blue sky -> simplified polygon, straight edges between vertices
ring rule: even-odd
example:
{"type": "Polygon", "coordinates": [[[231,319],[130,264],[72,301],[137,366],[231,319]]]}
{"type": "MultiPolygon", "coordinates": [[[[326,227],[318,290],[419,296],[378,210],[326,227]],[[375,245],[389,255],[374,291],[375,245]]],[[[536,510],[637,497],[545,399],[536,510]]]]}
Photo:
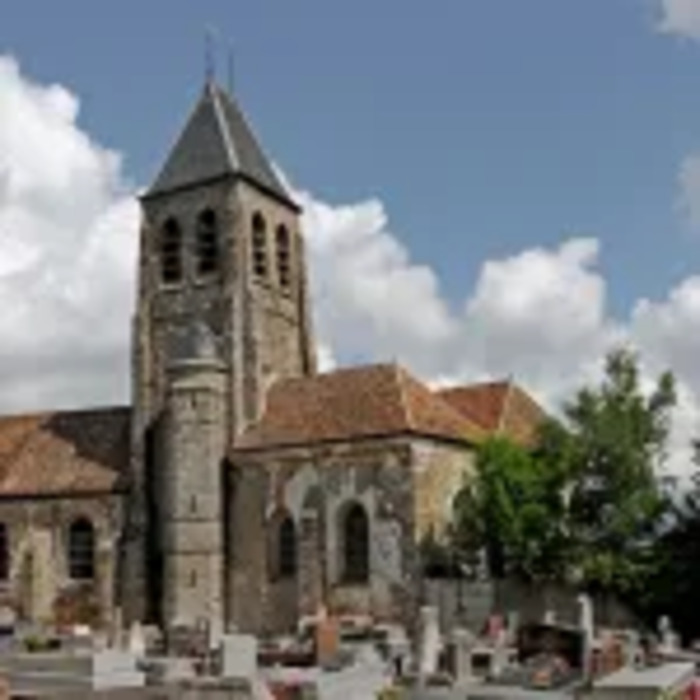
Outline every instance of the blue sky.
{"type": "MultiPolygon", "coordinates": [[[[0,36],[0,48],[14,55],[33,80],[64,83],[82,99],[80,123],[95,139],[125,154],[127,175],[139,185],[149,181],[202,85],[204,26],[213,25],[236,45],[236,90],[270,153],[298,185],[334,203],[380,197],[390,217],[390,227],[416,258],[433,266],[448,297],[456,302],[466,294],[482,261],[583,234],[597,237],[602,243],[601,267],[608,282],[613,309],[622,315],[639,296],[658,298],[700,264],[700,245],[678,209],[678,172],[684,158],[700,149],[700,44],[657,32],[658,6],[649,0],[445,0],[440,3],[406,3],[399,0],[295,3],[267,0],[239,4],[223,0],[98,3],[26,0],[6,3],[0,36]]],[[[225,74],[222,47],[218,73],[225,74]]]]}
{"type": "Polygon", "coordinates": [[[6,0],[0,31],[0,393],[0,412],[108,404],[129,400],[130,319],[133,314],[139,215],[133,192],[153,178],[203,86],[205,26],[219,29],[218,76],[226,83],[226,42],[236,46],[236,93],[269,154],[288,175],[303,206],[316,336],[323,367],[395,359],[428,382],[459,383],[511,376],[553,411],[575,388],[600,378],[601,360],[611,347],[624,343],[639,350],[645,387],[665,368],[677,374],[680,398],[671,450],[675,471],[688,472],[690,438],[700,434],[700,93],[700,0],[444,0],[440,3],[356,0],[352,2],[258,0],[246,4],[220,0],[97,3],[6,0]],[[121,155],[121,168],[103,147],[121,155]]]}

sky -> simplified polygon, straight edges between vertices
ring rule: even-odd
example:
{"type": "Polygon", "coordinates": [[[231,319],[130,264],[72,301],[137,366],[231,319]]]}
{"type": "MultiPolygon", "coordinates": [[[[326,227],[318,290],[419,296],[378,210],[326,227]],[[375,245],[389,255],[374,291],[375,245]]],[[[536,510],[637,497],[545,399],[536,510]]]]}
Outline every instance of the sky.
{"type": "Polygon", "coordinates": [[[229,84],[228,55],[233,46],[233,89],[268,152],[304,206],[317,329],[324,366],[396,359],[430,382],[462,382],[513,376],[553,410],[578,386],[599,377],[602,357],[621,342],[639,350],[647,386],[662,369],[671,368],[679,379],[680,401],[674,436],[673,469],[687,472],[689,436],[700,434],[700,78],[700,0],[444,0],[440,3],[356,0],[352,3],[206,0],[103,3],[5,0],[0,28],[0,410],[20,411],[121,402],[128,398],[129,326],[133,305],[138,209],[133,195],[152,180],[203,86],[207,26],[214,36],[214,69],[221,83],[229,84]]]}

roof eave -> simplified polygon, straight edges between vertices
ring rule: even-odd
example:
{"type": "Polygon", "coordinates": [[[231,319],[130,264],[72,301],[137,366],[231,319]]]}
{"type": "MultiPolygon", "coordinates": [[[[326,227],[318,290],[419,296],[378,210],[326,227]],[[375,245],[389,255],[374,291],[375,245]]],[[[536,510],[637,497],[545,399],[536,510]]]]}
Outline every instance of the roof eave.
{"type": "Polygon", "coordinates": [[[288,208],[298,215],[303,214],[303,208],[288,195],[283,194],[261,183],[254,178],[241,172],[227,172],[202,180],[185,183],[179,186],[163,188],[152,188],[137,196],[140,202],[149,202],[176,194],[212,185],[229,180],[233,183],[237,180],[243,182],[288,208]]]}
{"type": "Polygon", "coordinates": [[[36,500],[49,500],[80,499],[103,498],[107,496],[124,496],[128,490],[127,488],[120,486],[119,487],[95,489],[77,490],[66,489],[62,490],[44,492],[30,491],[19,491],[12,493],[4,493],[0,492],[0,502],[5,501],[36,500]]]}

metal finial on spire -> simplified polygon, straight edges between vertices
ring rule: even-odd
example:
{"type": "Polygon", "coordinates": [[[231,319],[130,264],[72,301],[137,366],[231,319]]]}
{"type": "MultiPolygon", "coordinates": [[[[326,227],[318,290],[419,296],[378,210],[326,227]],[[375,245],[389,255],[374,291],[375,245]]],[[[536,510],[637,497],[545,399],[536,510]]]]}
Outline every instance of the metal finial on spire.
{"type": "Polygon", "coordinates": [[[211,25],[206,25],[205,30],[205,79],[207,82],[211,82],[215,79],[216,69],[215,52],[214,48],[215,38],[218,33],[215,27],[211,25]]]}
{"type": "Polygon", "coordinates": [[[229,94],[233,95],[235,86],[235,49],[232,41],[230,41],[228,45],[227,54],[227,86],[229,94]]]}

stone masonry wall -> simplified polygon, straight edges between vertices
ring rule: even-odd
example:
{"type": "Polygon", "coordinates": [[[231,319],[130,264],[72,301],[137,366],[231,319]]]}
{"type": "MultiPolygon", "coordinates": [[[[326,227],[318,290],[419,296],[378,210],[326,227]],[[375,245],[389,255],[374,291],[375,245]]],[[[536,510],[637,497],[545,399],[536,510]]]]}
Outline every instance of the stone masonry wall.
{"type": "Polygon", "coordinates": [[[172,624],[194,626],[202,619],[217,625],[223,619],[223,564],[222,457],[226,449],[225,378],[223,364],[209,360],[191,359],[171,368],[171,385],[167,403],[166,444],[162,498],[163,502],[162,519],[164,566],[164,621],[167,626],[172,624]]]}
{"type": "Polygon", "coordinates": [[[475,452],[467,448],[433,441],[423,440],[414,442],[412,447],[413,477],[415,492],[415,538],[418,543],[431,532],[439,538],[444,532],[452,517],[452,505],[455,496],[468,478],[474,474],[475,464],[475,452]]]}
{"type": "Polygon", "coordinates": [[[122,505],[120,496],[105,496],[92,498],[56,498],[41,500],[12,500],[0,501],[0,522],[6,524],[10,557],[10,576],[8,581],[0,582],[0,599],[2,603],[14,609],[19,615],[36,621],[50,623],[55,619],[55,606],[58,598],[70,593],[76,584],[69,579],[68,560],[68,529],[75,518],[87,518],[94,525],[96,537],[96,579],[89,589],[99,607],[99,619],[104,625],[110,622],[115,602],[114,592],[119,538],[122,525],[122,505]]]}
{"type": "MultiPolygon", "coordinates": [[[[174,338],[194,320],[202,320],[229,345],[233,286],[237,267],[234,242],[236,214],[230,183],[220,181],[143,202],[138,279],[138,295],[132,342],[132,391],[134,402],[132,425],[132,493],[129,501],[127,539],[125,546],[125,570],[126,590],[124,596],[126,621],[146,619],[149,613],[147,602],[154,594],[148,554],[148,541],[157,536],[157,524],[150,522],[147,504],[147,488],[156,481],[147,479],[147,470],[162,471],[162,462],[146,466],[147,458],[155,459],[156,453],[148,453],[147,436],[162,419],[167,387],[167,369],[174,347],[174,338]],[[222,273],[207,280],[197,280],[194,263],[195,226],[198,215],[208,207],[217,213],[222,273]],[[171,217],[179,223],[183,239],[183,280],[175,285],[161,282],[159,237],[164,222],[171,217]]],[[[235,422],[233,401],[227,425],[235,422]]]]}
{"type": "Polygon", "coordinates": [[[412,453],[409,439],[386,439],[263,452],[256,454],[240,454],[234,458],[235,482],[234,493],[234,552],[230,575],[232,579],[230,607],[234,624],[244,629],[259,631],[265,621],[275,632],[288,627],[290,619],[315,612],[321,603],[338,614],[370,614],[379,619],[402,619],[413,614],[417,589],[413,481],[410,463],[412,453]],[[347,585],[342,578],[342,552],[341,520],[350,503],[361,503],[370,519],[370,579],[368,585],[347,585]],[[298,537],[299,567],[297,581],[299,595],[292,611],[288,586],[283,588],[271,580],[269,567],[271,539],[269,529],[281,510],[293,517],[298,537]]]}
{"type": "MultiPolygon", "coordinates": [[[[148,582],[146,541],[155,534],[156,523],[149,523],[145,491],[146,484],[147,433],[162,416],[167,388],[167,369],[178,339],[194,321],[204,321],[219,339],[227,377],[226,408],[227,445],[233,444],[236,435],[251,421],[257,419],[263,406],[263,397],[271,382],[280,376],[305,374],[315,370],[308,303],[305,259],[297,212],[287,204],[281,203],[241,180],[223,179],[143,201],[138,301],[134,330],[132,383],[135,403],[132,432],[133,474],[134,492],[129,515],[129,541],[126,548],[129,588],[124,599],[142,602],[153,583],[148,582]],[[207,208],[215,212],[218,230],[219,271],[204,278],[197,273],[195,255],[197,218],[207,208]],[[160,236],[163,225],[172,217],[178,222],[182,237],[183,278],[172,284],[161,280],[160,236]],[[253,275],[251,233],[252,216],[257,212],[265,218],[267,230],[268,277],[263,280],[253,275]],[[279,284],[275,231],[282,224],[290,231],[290,287],[279,284]]],[[[126,619],[144,616],[143,605],[132,605],[126,619]]],[[[153,467],[162,472],[163,463],[153,467]]]]}
{"type": "Polygon", "coordinates": [[[272,382],[284,376],[301,376],[315,371],[315,364],[307,285],[307,269],[299,218],[296,212],[265,195],[255,188],[242,181],[236,189],[236,203],[240,213],[239,260],[246,270],[247,280],[238,317],[243,326],[240,349],[240,361],[245,370],[242,398],[242,409],[247,421],[255,420],[262,413],[265,394],[272,382]],[[265,250],[268,275],[264,279],[256,276],[252,268],[252,219],[257,214],[263,217],[267,234],[265,250]],[[286,227],[290,237],[289,274],[290,283],[287,288],[282,284],[279,273],[276,233],[280,226],[286,227]]]}

